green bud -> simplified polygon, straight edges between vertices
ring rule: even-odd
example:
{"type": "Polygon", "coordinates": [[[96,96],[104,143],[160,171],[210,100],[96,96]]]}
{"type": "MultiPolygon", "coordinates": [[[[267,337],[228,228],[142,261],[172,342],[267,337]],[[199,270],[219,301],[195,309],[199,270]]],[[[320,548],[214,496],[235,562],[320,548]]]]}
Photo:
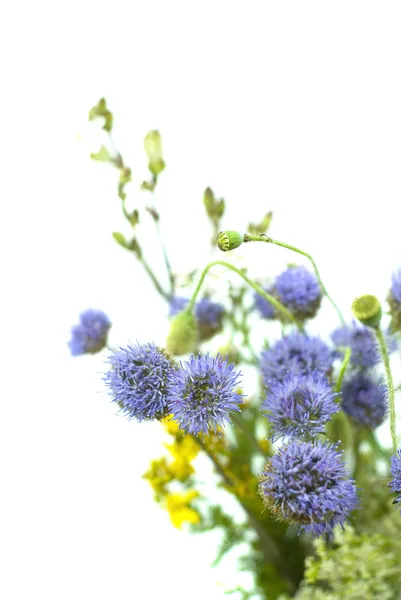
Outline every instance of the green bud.
{"type": "Polygon", "coordinates": [[[156,177],[163,171],[165,167],[165,163],[163,159],[162,153],[162,149],[161,138],[160,134],[157,130],[153,130],[148,133],[144,139],[144,143],[145,151],[148,157],[149,161],[148,167],[152,174],[156,177]]]}
{"type": "Polygon", "coordinates": [[[217,241],[218,248],[224,252],[232,250],[239,247],[244,241],[244,236],[237,232],[233,231],[224,231],[219,233],[217,241]]]}
{"type": "Polygon", "coordinates": [[[352,305],[352,310],[355,317],[357,319],[363,324],[368,327],[377,328],[380,324],[382,313],[380,302],[374,295],[365,295],[355,299],[352,305]]]}
{"type": "Polygon", "coordinates": [[[209,187],[205,189],[204,193],[204,197],[203,199],[206,212],[209,218],[213,218],[214,216],[215,202],[214,194],[212,190],[209,187]]]}
{"type": "Polygon", "coordinates": [[[196,321],[194,315],[186,310],[184,310],[176,315],[172,320],[166,344],[167,351],[176,356],[186,354],[192,352],[196,346],[198,335],[196,321]]]}

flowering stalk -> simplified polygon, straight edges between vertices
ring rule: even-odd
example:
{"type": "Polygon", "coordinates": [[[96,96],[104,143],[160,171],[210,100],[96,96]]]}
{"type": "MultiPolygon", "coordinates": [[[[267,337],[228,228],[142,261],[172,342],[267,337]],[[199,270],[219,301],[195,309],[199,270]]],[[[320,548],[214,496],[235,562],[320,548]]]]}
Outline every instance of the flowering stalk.
{"type": "Polygon", "coordinates": [[[385,370],[388,392],[391,439],[392,437],[393,454],[396,454],[398,445],[397,443],[396,428],[395,396],[395,391],[390,364],[388,349],[383,333],[380,327],[374,328],[385,370]]]}
{"type": "Polygon", "coordinates": [[[239,275],[243,279],[260,295],[269,302],[288,319],[297,326],[300,331],[303,331],[303,326],[284,305],[271,295],[266,292],[259,286],[250,279],[239,269],[229,263],[222,261],[215,261],[208,264],[203,271],[199,280],[197,286],[189,303],[187,309],[188,313],[192,311],[196,301],[197,296],[200,290],[208,271],[215,265],[220,265],[230,269],[239,275]]]}
{"type": "Polygon", "coordinates": [[[288,249],[304,256],[310,261],[314,270],[322,290],[335,309],[340,319],[342,324],[345,324],[345,321],[340,310],[334,301],[328,293],[326,288],[323,283],[321,278],[316,264],[312,256],[308,253],[288,244],[273,239],[263,234],[259,235],[249,234],[244,234],[244,242],[256,241],[260,241],[277,245],[288,249]]]}

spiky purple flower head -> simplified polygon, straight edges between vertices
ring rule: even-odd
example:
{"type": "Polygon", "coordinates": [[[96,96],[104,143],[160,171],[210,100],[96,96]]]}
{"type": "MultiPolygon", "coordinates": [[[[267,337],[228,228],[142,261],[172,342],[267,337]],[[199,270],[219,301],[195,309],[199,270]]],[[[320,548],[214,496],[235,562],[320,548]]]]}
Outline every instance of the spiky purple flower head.
{"type": "Polygon", "coordinates": [[[234,410],[239,412],[242,399],[242,394],[237,393],[236,389],[239,384],[241,373],[236,371],[234,365],[227,362],[219,355],[212,357],[207,353],[205,356],[190,356],[188,360],[181,364],[179,369],[171,373],[168,385],[169,412],[173,414],[174,420],[178,422],[181,428],[192,434],[207,433],[209,429],[215,431],[229,421],[229,413],[234,410]]]}
{"type": "Polygon", "coordinates": [[[73,326],[71,330],[71,339],[68,344],[72,356],[78,356],[86,353],[93,354],[98,352],[106,346],[108,333],[111,326],[111,322],[104,312],[90,308],[80,314],[80,320],[79,324],[73,326]]]}
{"type": "Polygon", "coordinates": [[[269,386],[271,379],[277,379],[281,381],[288,375],[301,375],[315,372],[323,374],[328,374],[331,370],[334,358],[332,351],[329,348],[320,338],[297,333],[293,333],[279,340],[269,348],[263,351],[261,355],[261,368],[264,384],[269,386]]]}
{"type": "Polygon", "coordinates": [[[357,424],[373,430],[383,422],[387,412],[387,406],[385,389],[382,382],[377,381],[367,374],[361,372],[356,374],[342,386],[342,408],[347,415],[357,424]]]}
{"type": "MultiPolygon", "coordinates": [[[[275,318],[276,314],[273,305],[267,300],[259,294],[255,293],[254,296],[254,308],[258,311],[262,318],[270,320],[275,318]]],[[[264,286],[263,290],[272,295],[272,289],[264,286]]]]}
{"type": "Polygon", "coordinates": [[[272,441],[275,441],[281,437],[309,439],[324,431],[326,424],[339,409],[335,399],[337,395],[329,384],[326,377],[318,373],[313,373],[309,375],[287,375],[282,382],[273,380],[269,386],[266,398],[262,406],[262,411],[266,412],[273,429],[272,441]]]}
{"type": "Polygon", "coordinates": [[[306,319],[314,317],[321,303],[322,295],[319,283],[315,275],[304,266],[297,266],[288,268],[276,278],[274,286],[276,297],[299,319],[306,319]]]}
{"type": "MultiPolygon", "coordinates": [[[[390,470],[393,477],[393,480],[389,484],[391,491],[399,494],[392,503],[397,505],[401,504],[401,450],[398,450],[395,456],[391,457],[391,466],[390,470]]],[[[401,509],[400,512],[401,515],[401,509]]]]}
{"type": "Polygon", "coordinates": [[[159,419],[167,414],[167,383],[170,376],[176,367],[174,362],[165,351],[158,348],[152,343],[141,345],[137,344],[133,345],[129,344],[126,348],[120,347],[112,352],[108,358],[110,369],[105,374],[104,380],[110,392],[113,402],[117,403],[125,415],[129,418],[134,418],[139,421],[155,419],[159,419]]]}
{"type": "Polygon", "coordinates": [[[324,534],[330,537],[335,526],[344,524],[350,513],[357,505],[358,501],[355,482],[349,478],[341,453],[336,450],[337,446],[327,442],[323,443],[319,441],[309,442],[293,441],[286,445],[281,446],[268,462],[260,476],[259,492],[265,504],[277,519],[286,521],[299,527],[316,537],[324,534]]]}

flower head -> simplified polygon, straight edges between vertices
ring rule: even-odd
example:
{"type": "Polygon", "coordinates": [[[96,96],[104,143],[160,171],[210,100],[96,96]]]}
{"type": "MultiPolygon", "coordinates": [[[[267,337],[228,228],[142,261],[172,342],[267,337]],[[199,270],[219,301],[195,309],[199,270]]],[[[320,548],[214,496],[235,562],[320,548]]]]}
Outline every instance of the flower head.
{"type": "Polygon", "coordinates": [[[304,266],[299,266],[295,267],[290,267],[276,278],[274,286],[277,298],[299,319],[305,319],[314,317],[320,305],[322,297],[320,286],[315,274],[310,271],[304,266]]]}
{"type": "Polygon", "coordinates": [[[338,412],[338,406],[335,401],[336,396],[326,378],[320,374],[313,373],[309,375],[287,375],[282,382],[273,380],[269,386],[266,399],[262,405],[262,410],[266,411],[273,430],[272,440],[274,441],[284,436],[290,437],[309,438],[323,432],[326,424],[334,413],[338,412]]]}
{"type": "Polygon", "coordinates": [[[373,429],[380,425],[383,421],[387,412],[387,405],[386,401],[385,390],[381,384],[376,382],[373,378],[364,373],[358,373],[343,385],[342,394],[342,407],[345,413],[357,424],[373,429]]]}
{"type": "MultiPolygon", "coordinates": [[[[255,293],[254,298],[254,307],[260,314],[262,318],[267,319],[274,319],[276,315],[274,307],[269,301],[259,294],[255,293]]],[[[267,293],[272,294],[272,289],[265,287],[267,288],[263,288],[267,293]]]]}
{"type": "Polygon", "coordinates": [[[164,351],[149,343],[144,345],[129,345],[125,348],[114,350],[108,359],[110,370],[105,373],[104,380],[110,391],[113,401],[117,403],[128,418],[134,418],[139,421],[154,419],[160,419],[167,414],[167,397],[166,390],[168,378],[175,368],[174,362],[164,351]]]}
{"type": "Polygon", "coordinates": [[[229,419],[229,412],[235,410],[240,410],[239,406],[242,401],[242,394],[237,393],[236,388],[239,384],[240,373],[234,370],[234,364],[229,364],[219,355],[214,358],[208,354],[204,356],[190,356],[188,361],[184,362],[178,370],[171,373],[168,389],[169,408],[175,419],[183,429],[192,434],[207,433],[209,429],[215,431],[219,426],[223,426],[229,419]]]}
{"type": "Polygon", "coordinates": [[[391,319],[391,327],[393,331],[401,331],[401,269],[400,269],[394,273],[392,277],[392,283],[390,291],[388,297],[388,301],[390,309],[391,319]]]}
{"type": "Polygon", "coordinates": [[[284,520],[298,526],[316,537],[324,534],[331,536],[334,527],[338,524],[343,525],[351,511],[356,507],[358,500],[354,481],[349,479],[341,454],[331,443],[293,441],[287,445],[283,445],[267,463],[260,477],[259,492],[265,504],[279,520],[284,520]]]}
{"type": "Polygon", "coordinates": [[[222,319],[224,312],[224,306],[218,303],[212,301],[209,297],[206,296],[195,304],[195,317],[197,321],[199,335],[201,340],[207,340],[220,331],[222,327],[222,319]]]}
{"type": "Polygon", "coordinates": [[[393,479],[389,484],[391,491],[400,494],[394,499],[393,503],[398,505],[401,504],[401,450],[398,450],[395,456],[391,457],[391,466],[390,470],[393,477],[393,479]]]}
{"type": "Polygon", "coordinates": [[[298,333],[294,333],[281,339],[268,349],[264,350],[261,355],[261,368],[264,382],[267,386],[273,378],[281,381],[288,375],[300,375],[314,372],[325,374],[330,372],[334,358],[333,354],[326,344],[320,338],[305,335],[298,333]]]}
{"type": "Polygon", "coordinates": [[[172,317],[184,310],[188,304],[189,300],[190,299],[183,297],[179,296],[175,296],[171,299],[170,303],[169,312],[169,316],[172,317]]]}
{"type": "Polygon", "coordinates": [[[72,327],[71,332],[72,338],[68,343],[72,356],[81,355],[87,353],[93,354],[98,352],[106,346],[108,333],[111,323],[105,313],[99,310],[88,309],[80,315],[80,323],[72,327]]]}
{"type": "Polygon", "coordinates": [[[349,346],[351,349],[351,362],[354,366],[363,367],[371,367],[376,365],[380,359],[378,348],[375,336],[371,329],[364,326],[353,323],[349,326],[344,326],[337,329],[332,333],[331,338],[336,345],[345,347],[349,346]]]}

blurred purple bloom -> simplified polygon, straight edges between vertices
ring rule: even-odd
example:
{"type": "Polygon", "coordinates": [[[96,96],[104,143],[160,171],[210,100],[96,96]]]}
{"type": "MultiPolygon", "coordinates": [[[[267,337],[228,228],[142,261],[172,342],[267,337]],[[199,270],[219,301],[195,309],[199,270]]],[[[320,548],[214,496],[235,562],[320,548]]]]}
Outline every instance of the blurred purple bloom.
{"type": "Polygon", "coordinates": [[[88,309],[80,315],[80,322],[72,327],[71,332],[72,337],[68,344],[72,356],[78,356],[86,353],[93,354],[98,352],[106,346],[108,333],[111,323],[105,313],[99,310],[92,309],[88,309]]]}
{"type": "Polygon", "coordinates": [[[393,479],[389,484],[391,491],[399,494],[392,503],[397,505],[401,504],[401,450],[398,450],[395,456],[391,457],[391,466],[390,470],[393,477],[393,479]]]}
{"type": "Polygon", "coordinates": [[[213,328],[220,327],[222,318],[224,311],[224,306],[218,303],[214,302],[208,297],[205,297],[196,303],[195,308],[195,317],[199,325],[207,325],[213,327],[213,328]]]}
{"type": "Polygon", "coordinates": [[[176,296],[171,299],[170,304],[169,312],[169,316],[172,317],[176,315],[185,309],[189,302],[189,298],[179,297],[181,296],[176,296]]]}
{"type": "Polygon", "coordinates": [[[397,303],[401,304],[401,269],[397,270],[392,276],[392,281],[391,292],[392,296],[397,303]]]}
{"type": "Polygon", "coordinates": [[[298,266],[296,267],[290,267],[276,278],[274,286],[276,296],[297,318],[304,319],[314,317],[320,305],[322,296],[320,286],[315,274],[310,271],[304,266],[298,266]]]}
{"type": "Polygon", "coordinates": [[[269,385],[270,381],[274,379],[283,380],[286,375],[301,375],[316,372],[324,375],[329,373],[332,367],[334,356],[328,346],[319,337],[312,337],[298,333],[294,333],[279,340],[272,346],[261,353],[261,369],[265,385],[269,385]]]}
{"type": "Polygon", "coordinates": [[[237,393],[236,389],[239,384],[240,372],[236,371],[233,364],[229,364],[219,355],[214,358],[208,354],[204,356],[190,356],[188,361],[184,362],[177,371],[172,372],[168,385],[168,392],[169,410],[173,415],[174,420],[178,422],[181,428],[192,434],[207,433],[210,428],[216,431],[218,427],[222,427],[229,419],[229,413],[234,410],[239,411],[242,400],[242,395],[237,393]]]}
{"type": "MultiPolygon", "coordinates": [[[[332,333],[331,338],[336,346],[351,347],[351,357],[350,361],[354,366],[366,368],[374,366],[380,362],[380,354],[375,334],[371,329],[360,324],[354,322],[348,326],[343,326],[337,329],[332,333]]],[[[397,345],[396,340],[387,334],[387,343],[389,352],[395,351],[397,345]]]]}
{"type": "MultiPolygon", "coordinates": [[[[267,300],[260,295],[255,292],[254,299],[254,307],[260,314],[262,318],[269,319],[275,319],[275,310],[272,304],[267,300]]],[[[272,295],[272,291],[271,288],[263,288],[266,292],[272,295]]]]}
{"type": "Polygon", "coordinates": [[[387,412],[387,406],[385,389],[382,383],[379,383],[366,374],[362,373],[358,373],[343,385],[342,394],[342,408],[347,415],[357,424],[373,429],[380,425],[383,421],[387,412]]]}
{"type": "Polygon", "coordinates": [[[121,409],[128,418],[134,418],[140,421],[147,419],[159,419],[166,415],[167,403],[166,387],[169,376],[175,367],[174,363],[164,351],[149,343],[144,345],[129,345],[125,348],[114,349],[108,359],[110,370],[105,375],[104,380],[110,391],[112,401],[117,403],[121,409]]]}
{"type": "Polygon", "coordinates": [[[336,446],[329,443],[295,441],[282,446],[266,465],[260,477],[259,491],[266,505],[277,518],[286,520],[317,537],[324,534],[331,538],[334,526],[343,525],[351,511],[357,506],[358,500],[354,481],[349,478],[341,453],[336,450],[336,446]]]}
{"type": "Polygon", "coordinates": [[[324,432],[325,426],[334,413],[338,412],[339,408],[335,400],[336,394],[323,375],[314,373],[310,375],[287,375],[282,382],[273,380],[269,386],[266,399],[262,405],[262,411],[266,411],[273,430],[272,440],[275,441],[281,437],[296,437],[308,439],[313,436],[324,432]]]}

